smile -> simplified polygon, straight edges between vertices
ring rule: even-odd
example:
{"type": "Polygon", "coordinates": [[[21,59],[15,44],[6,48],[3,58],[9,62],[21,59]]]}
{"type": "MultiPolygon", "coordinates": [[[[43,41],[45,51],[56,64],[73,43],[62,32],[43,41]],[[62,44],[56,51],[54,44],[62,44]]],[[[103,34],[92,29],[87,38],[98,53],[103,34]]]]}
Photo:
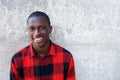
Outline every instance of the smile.
{"type": "Polygon", "coordinates": [[[38,37],[40,38],[34,38],[34,41],[37,42],[37,43],[42,41],[43,39],[43,37],[38,37]]]}

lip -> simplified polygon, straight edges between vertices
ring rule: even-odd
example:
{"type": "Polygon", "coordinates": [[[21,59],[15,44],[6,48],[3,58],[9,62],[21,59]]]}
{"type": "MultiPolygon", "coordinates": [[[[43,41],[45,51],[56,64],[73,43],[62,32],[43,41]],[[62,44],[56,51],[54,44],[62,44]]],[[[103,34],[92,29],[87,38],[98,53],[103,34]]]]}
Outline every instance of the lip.
{"type": "Polygon", "coordinates": [[[43,38],[44,37],[41,37],[37,38],[33,38],[34,40],[34,42],[38,43],[42,42],[43,38]]]}

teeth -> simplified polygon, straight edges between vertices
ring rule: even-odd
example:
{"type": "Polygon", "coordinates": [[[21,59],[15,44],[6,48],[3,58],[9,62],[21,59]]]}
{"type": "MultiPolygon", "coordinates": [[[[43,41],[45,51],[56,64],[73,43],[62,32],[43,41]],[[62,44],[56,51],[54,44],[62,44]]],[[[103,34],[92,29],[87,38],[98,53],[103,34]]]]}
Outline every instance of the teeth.
{"type": "Polygon", "coordinates": [[[34,37],[32,38],[35,39],[42,39],[44,37],[38,37],[40,38],[34,37]]]}
{"type": "Polygon", "coordinates": [[[36,38],[34,39],[39,40],[44,39],[42,37],[40,38],[36,38]]]}
{"type": "Polygon", "coordinates": [[[41,42],[43,38],[44,37],[39,37],[41,38],[34,38],[34,41],[37,42],[41,42]]]}

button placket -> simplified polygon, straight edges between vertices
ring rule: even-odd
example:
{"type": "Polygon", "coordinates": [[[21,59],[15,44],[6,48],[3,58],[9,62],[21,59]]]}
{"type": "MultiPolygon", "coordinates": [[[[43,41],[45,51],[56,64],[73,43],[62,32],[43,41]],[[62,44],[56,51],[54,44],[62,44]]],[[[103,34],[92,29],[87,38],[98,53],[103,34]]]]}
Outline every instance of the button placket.
{"type": "MultiPolygon", "coordinates": [[[[41,58],[40,63],[40,67],[41,65],[40,70],[41,75],[43,75],[44,69],[43,71],[44,61],[45,58],[43,58],[45,57],[41,58]]],[[[41,78],[42,78],[42,77],[41,76],[41,78]]]]}

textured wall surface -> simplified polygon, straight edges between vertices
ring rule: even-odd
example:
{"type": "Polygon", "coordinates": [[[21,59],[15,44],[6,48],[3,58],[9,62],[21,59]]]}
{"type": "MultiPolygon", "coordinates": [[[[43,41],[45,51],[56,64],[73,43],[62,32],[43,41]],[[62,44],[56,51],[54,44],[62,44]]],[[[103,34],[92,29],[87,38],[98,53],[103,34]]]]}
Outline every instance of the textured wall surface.
{"type": "Polygon", "coordinates": [[[30,42],[29,38],[27,34],[26,25],[26,21],[29,14],[34,11],[38,10],[46,12],[50,17],[52,25],[54,29],[51,35],[51,39],[56,43],[57,43],[72,52],[73,55],[75,60],[76,74],[77,80],[120,80],[120,0],[0,0],[0,80],[9,80],[9,67],[11,58],[14,53],[18,50],[25,46],[30,42]]]}

